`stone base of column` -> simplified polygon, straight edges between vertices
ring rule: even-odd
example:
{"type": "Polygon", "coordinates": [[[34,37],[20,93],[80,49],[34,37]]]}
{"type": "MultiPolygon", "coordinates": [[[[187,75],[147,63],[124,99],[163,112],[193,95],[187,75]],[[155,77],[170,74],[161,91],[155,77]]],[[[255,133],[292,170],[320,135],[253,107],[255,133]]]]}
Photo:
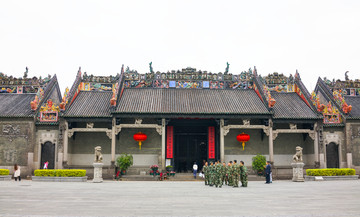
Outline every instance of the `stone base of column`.
{"type": "Polygon", "coordinates": [[[93,183],[99,183],[103,182],[102,173],[102,168],[104,164],[102,163],[93,163],[94,169],[94,174],[93,183]]]}
{"type": "Polygon", "coordinates": [[[291,165],[293,169],[293,176],[292,181],[295,182],[304,182],[303,169],[303,168],[305,164],[301,162],[297,162],[299,163],[291,163],[291,165]]]}
{"type": "Polygon", "coordinates": [[[348,168],[352,168],[353,167],[352,164],[352,153],[347,153],[347,166],[348,168]]]}

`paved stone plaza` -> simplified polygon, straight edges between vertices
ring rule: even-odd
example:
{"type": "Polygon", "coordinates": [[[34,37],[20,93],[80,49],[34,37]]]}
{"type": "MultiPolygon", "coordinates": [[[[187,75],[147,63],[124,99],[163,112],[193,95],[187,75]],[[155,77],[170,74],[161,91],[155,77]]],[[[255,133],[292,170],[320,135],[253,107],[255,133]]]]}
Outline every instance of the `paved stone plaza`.
{"type": "Polygon", "coordinates": [[[259,181],[249,182],[249,188],[233,188],[226,186],[219,188],[205,186],[202,182],[126,182],[106,181],[102,183],[87,183],[33,182],[24,180],[20,182],[10,181],[0,182],[0,216],[297,216],[301,217],[314,216],[360,216],[360,181],[336,181],[296,183],[289,181],[277,181],[269,185],[259,181]]]}

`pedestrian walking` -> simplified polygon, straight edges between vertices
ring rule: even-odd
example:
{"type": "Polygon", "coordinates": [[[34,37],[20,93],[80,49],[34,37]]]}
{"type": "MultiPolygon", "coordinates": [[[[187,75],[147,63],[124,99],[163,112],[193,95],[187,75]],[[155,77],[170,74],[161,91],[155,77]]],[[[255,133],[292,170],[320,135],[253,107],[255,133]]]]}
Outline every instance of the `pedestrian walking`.
{"type": "Polygon", "coordinates": [[[194,180],[195,178],[196,180],[197,169],[198,171],[198,164],[197,166],[196,162],[194,162],[193,169],[194,180]]]}
{"type": "Polygon", "coordinates": [[[270,184],[270,178],[271,170],[271,166],[269,161],[267,161],[266,164],[265,172],[266,176],[266,184],[270,184]]]}
{"type": "Polygon", "coordinates": [[[20,170],[20,165],[19,167],[16,163],[14,166],[14,177],[16,182],[18,178],[20,182],[21,181],[20,170]]]}
{"type": "Polygon", "coordinates": [[[48,166],[49,162],[47,160],[44,164],[43,170],[44,169],[48,169],[48,166]]]}

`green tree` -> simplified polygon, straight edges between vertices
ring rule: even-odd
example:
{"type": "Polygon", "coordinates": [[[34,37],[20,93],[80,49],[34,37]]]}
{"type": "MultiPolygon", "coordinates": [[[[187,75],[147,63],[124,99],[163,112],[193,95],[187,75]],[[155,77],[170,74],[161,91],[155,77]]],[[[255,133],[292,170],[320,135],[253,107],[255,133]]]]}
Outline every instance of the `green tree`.
{"type": "Polygon", "coordinates": [[[257,172],[258,175],[263,175],[263,172],[265,168],[266,162],[266,157],[262,155],[259,154],[257,155],[256,156],[252,158],[252,169],[257,172]]]}

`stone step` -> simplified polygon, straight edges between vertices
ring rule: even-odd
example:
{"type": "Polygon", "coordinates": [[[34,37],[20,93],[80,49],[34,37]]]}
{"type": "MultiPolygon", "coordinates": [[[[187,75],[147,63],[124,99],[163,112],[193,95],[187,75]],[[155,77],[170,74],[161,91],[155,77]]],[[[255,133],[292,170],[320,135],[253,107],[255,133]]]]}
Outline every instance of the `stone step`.
{"type": "MultiPolygon", "coordinates": [[[[124,175],[121,177],[121,181],[155,181],[159,180],[159,176],[141,175],[132,175],[126,174],[128,175],[124,175]]],[[[166,179],[166,181],[204,181],[204,179],[200,177],[197,176],[197,177],[195,180],[192,173],[178,173],[174,176],[171,176],[166,179]]],[[[248,181],[264,181],[265,183],[265,177],[261,177],[256,175],[249,175],[248,177],[248,181]]]]}

